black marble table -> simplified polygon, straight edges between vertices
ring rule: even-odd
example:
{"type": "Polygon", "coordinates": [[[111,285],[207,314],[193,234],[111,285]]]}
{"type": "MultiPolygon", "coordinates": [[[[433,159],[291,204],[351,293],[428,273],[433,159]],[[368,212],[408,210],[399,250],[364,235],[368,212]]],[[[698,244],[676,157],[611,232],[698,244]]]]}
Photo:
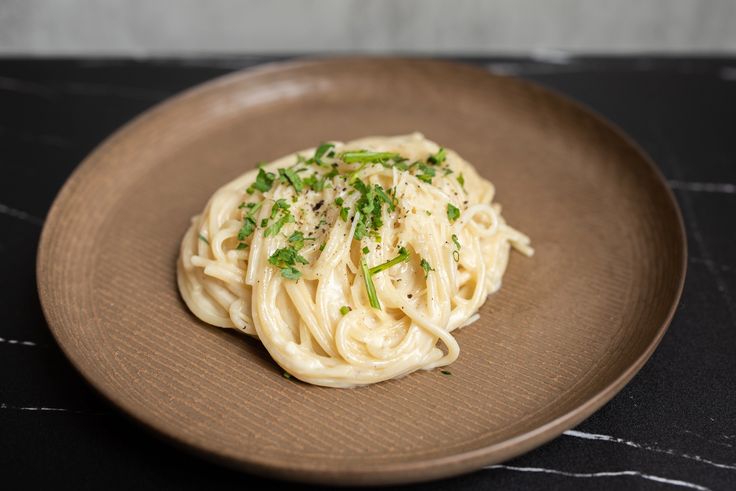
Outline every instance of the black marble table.
{"type": "MultiPolygon", "coordinates": [[[[573,58],[557,56],[541,59],[466,59],[495,72],[527,78],[575,98],[617,123],[651,154],[674,189],[686,222],[690,254],[684,295],[667,335],[649,362],[622,392],[583,424],[546,445],[512,461],[462,477],[418,485],[417,489],[445,490],[484,489],[736,489],[736,187],[736,59],[573,58]]],[[[37,242],[49,205],[69,174],[91,149],[116,128],[155,103],[187,87],[228,72],[274,60],[263,57],[160,60],[50,60],[0,59],[0,313],[0,487],[5,489],[49,487],[83,489],[246,489],[265,484],[300,490],[305,486],[273,482],[219,467],[163,442],[109,405],[82,380],[56,346],[39,308],[34,271],[37,242]]]]}

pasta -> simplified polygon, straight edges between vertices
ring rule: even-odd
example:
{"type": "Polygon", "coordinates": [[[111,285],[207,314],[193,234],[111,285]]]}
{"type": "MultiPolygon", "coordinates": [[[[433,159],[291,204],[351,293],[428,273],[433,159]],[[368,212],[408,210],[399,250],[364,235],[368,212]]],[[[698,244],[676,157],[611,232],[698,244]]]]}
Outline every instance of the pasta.
{"type": "Polygon", "coordinates": [[[504,222],[499,204],[493,203],[494,187],[455,152],[444,148],[418,134],[329,143],[282,158],[246,173],[216,191],[201,215],[195,216],[181,243],[177,272],[179,290],[189,309],[204,322],[224,328],[235,328],[259,339],[273,358],[289,374],[308,383],[333,387],[351,387],[397,378],[415,371],[448,365],[458,357],[459,347],[451,332],[478,320],[477,312],[488,296],[500,288],[511,247],[530,257],[533,253],[529,238],[504,222]]]}

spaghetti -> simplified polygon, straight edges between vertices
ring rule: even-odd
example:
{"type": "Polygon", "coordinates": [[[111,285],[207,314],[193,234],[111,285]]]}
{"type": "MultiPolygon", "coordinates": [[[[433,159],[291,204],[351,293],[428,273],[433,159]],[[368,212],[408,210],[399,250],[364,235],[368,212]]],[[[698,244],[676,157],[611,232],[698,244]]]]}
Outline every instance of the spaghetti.
{"type": "Polygon", "coordinates": [[[216,190],[202,214],[195,216],[183,239],[177,268],[179,289],[190,310],[204,322],[224,328],[235,328],[259,339],[277,363],[290,374],[312,384],[335,387],[364,385],[402,376],[417,370],[450,365],[459,355],[459,347],[451,332],[478,319],[478,310],[489,294],[500,288],[511,247],[530,257],[533,253],[528,237],[506,224],[499,205],[492,202],[495,188],[461,157],[416,133],[406,136],[362,139],[347,143],[330,143],[267,163],[216,190]]]}

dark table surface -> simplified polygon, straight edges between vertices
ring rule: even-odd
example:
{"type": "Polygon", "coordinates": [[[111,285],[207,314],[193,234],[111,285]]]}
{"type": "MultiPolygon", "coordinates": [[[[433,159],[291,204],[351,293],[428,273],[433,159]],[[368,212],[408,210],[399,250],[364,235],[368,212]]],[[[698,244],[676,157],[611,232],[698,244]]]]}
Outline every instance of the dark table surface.
{"type": "MultiPolygon", "coordinates": [[[[530,79],[580,100],[622,127],[655,159],[675,193],[687,225],[689,261],[684,294],[668,333],[646,366],[620,394],[580,426],[544,446],[504,465],[452,479],[417,485],[420,489],[604,489],[635,488],[736,489],[736,246],[736,59],[619,58],[607,59],[555,57],[546,59],[467,59],[496,72],[530,79]]],[[[0,488],[189,489],[208,487],[235,489],[280,484],[219,467],[163,442],[110,406],[83,381],[56,346],[41,312],[36,290],[34,269],[37,243],[47,210],[66,178],[92,148],[125,122],[157,102],[185,88],[230,71],[271,61],[273,57],[161,60],[46,60],[0,59],[0,313],[0,488]]],[[[291,483],[283,486],[295,490],[305,487],[291,483]]]]}

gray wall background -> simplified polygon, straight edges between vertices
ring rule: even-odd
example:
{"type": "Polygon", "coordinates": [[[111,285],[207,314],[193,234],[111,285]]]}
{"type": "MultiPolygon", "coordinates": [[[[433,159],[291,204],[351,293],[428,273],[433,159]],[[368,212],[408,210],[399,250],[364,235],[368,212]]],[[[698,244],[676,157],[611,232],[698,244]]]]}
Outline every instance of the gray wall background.
{"type": "Polygon", "coordinates": [[[50,55],[109,54],[139,56],[220,53],[292,53],[337,52],[446,54],[521,54],[550,52],[621,53],[641,52],[736,53],[736,0],[332,0],[0,0],[0,54],[50,55]]]}

